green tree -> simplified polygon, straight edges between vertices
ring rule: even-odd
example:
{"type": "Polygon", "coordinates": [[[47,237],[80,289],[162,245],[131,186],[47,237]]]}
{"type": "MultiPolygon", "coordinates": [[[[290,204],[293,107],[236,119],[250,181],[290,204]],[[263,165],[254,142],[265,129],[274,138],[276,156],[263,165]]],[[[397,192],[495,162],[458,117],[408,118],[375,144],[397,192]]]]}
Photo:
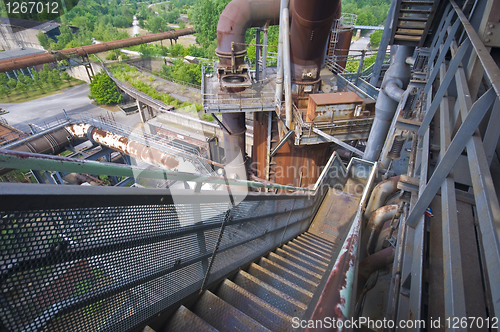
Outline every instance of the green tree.
{"type": "Polygon", "coordinates": [[[383,30],[375,30],[370,36],[370,44],[372,48],[378,48],[380,44],[383,33],[383,30]]]}
{"type": "Polygon", "coordinates": [[[67,83],[71,85],[71,76],[65,71],[64,70],[61,74],[61,79],[65,80],[67,83]]]}
{"type": "Polygon", "coordinates": [[[12,78],[9,78],[8,82],[7,83],[8,87],[11,89],[15,89],[17,85],[18,81],[12,78]]]}
{"type": "Polygon", "coordinates": [[[115,104],[121,101],[122,97],[118,91],[116,85],[112,79],[105,73],[101,72],[95,76],[90,85],[90,97],[96,100],[100,104],[115,104]]]}
{"type": "Polygon", "coordinates": [[[28,87],[24,84],[19,81],[18,81],[16,86],[16,90],[21,93],[23,93],[23,92],[28,96],[27,90],[28,92],[28,87]]]}
{"type": "Polygon", "coordinates": [[[0,74],[0,85],[6,85],[9,79],[6,73],[2,72],[0,74]]]}
{"type": "Polygon", "coordinates": [[[10,99],[9,97],[11,92],[12,91],[5,86],[6,85],[0,84],[0,96],[2,97],[6,96],[9,100],[10,99]]]}
{"type": "Polygon", "coordinates": [[[220,15],[230,0],[198,0],[193,10],[193,20],[194,26],[197,32],[198,41],[203,45],[211,42],[212,41],[216,40],[217,34],[216,30],[218,22],[220,15]]]}
{"type": "Polygon", "coordinates": [[[36,36],[40,44],[44,49],[48,49],[50,43],[49,39],[40,29],[38,33],[36,36]]]}

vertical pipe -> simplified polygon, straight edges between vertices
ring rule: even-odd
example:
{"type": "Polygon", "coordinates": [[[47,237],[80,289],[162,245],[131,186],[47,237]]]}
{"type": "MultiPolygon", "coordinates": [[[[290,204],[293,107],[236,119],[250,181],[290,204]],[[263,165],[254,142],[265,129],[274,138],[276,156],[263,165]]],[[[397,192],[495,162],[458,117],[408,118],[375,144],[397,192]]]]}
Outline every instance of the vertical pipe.
{"type": "Polygon", "coordinates": [[[375,117],[366,146],[364,157],[365,160],[372,161],[378,160],[381,151],[392,121],[399,103],[399,101],[394,100],[397,94],[393,93],[396,90],[406,89],[411,74],[410,67],[406,62],[406,58],[412,55],[414,48],[407,46],[399,45],[395,55],[394,60],[384,76],[384,79],[381,86],[381,90],[375,106],[375,117]],[[395,82],[399,82],[401,89],[394,89],[395,82]]]}
{"type": "MultiPolygon", "coordinates": [[[[278,106],[278,104],[275,106],[281,107],[281,102],[283,94],[283,36],[283,24],[280,18],[279,39],[278,45],[277,66],[276,89],[275,100],[280,102],[278,106]]],[[[282,13],[284,8],[288,8],[288,0],[281,0],[280,5],[280,14],[282,13]]]]}
{"type": "Polygon", "coordinates": [[[264,28],[263,44],[262,61],[262,80],[265,80],[266,78],[266,72],[267,62],[266,64],[267,58],[267,51],[268,35],[268,31],[269,25],[267,22],[264,28]]]}
{"type": "Polygon", "coordinates": [[[237,174],[238,178],[246,180],[247,176],[246,175],[244,162],[245,158],[245,132],[246,134],[245,115],[244,111],[237,113],[223,113],[222,117],[224,124],[231,134],[224,132],[224,148],[226,161],[225,166],[228,176],[232,177],[233,174],[237,174]]]}
{"type": "Polygon", "coordinates": [[[292,117],[292,104],[291,81],[291,74],[290,51],[290,46],[289,23],[289,12],[288,8],[284,8],[282,12],[282,17],[283,39],[283,66],[284,74],[285,96],[286,122],[287,128],[291,129],[292,117]]]}
{"type": "Polygon", "coordinates": [[[260,41],[260,28],[256,28],[256,63],[255,80],[259,82],[259,78],[260,74],[259,75],[260,68],[259,64],[260,52],[260,45],[259,47],[260,41]]]}

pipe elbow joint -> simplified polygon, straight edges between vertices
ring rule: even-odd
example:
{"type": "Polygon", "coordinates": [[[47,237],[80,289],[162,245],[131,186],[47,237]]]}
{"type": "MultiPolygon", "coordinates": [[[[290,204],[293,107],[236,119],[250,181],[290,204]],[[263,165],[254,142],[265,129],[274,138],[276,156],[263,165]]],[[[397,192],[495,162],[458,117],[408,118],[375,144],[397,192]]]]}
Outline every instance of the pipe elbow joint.
{"type": "Polygon", "coordinates": [[[397,102],[399,102],[402,98],[404,92],[403,87],[403,83],[400,79],[396,78],[391,78],[387,80],[382,88],[382,90],[388,97],[397,102]]]}

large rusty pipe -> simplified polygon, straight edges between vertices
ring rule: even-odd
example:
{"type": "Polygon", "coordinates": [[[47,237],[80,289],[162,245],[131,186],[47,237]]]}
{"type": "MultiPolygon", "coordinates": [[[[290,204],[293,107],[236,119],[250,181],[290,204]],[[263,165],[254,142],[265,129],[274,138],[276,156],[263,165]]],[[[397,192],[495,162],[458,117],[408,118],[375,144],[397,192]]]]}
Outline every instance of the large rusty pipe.
{"type": "Polygon", "coordinates": [[[112,149],[126,154],[134,158],[142,160],[147,163],[164,169],[173,170],[178,170],[179,166],[181,166],[181,158],[170,154],[165,153],[157,149],[129,139],[125,137],[111,133],[102,129],[93,127],[90,124],[74,124],[67,127],[69,132],[76,137],[83,138],[87,138],[95,142],[106,146],[112,149]]]}
{"type": "MultiPolygon", "coordinates": [[[[65,128],[61,128],[49,133],[47,133],[41,136],[37,136],[27,140],[22,144],[14,147],[9,150],[15,151],[31,153],[46,154],[56,154],[60,152],[65,147],[71,143],[75,141],[75,137],[67,130],[65,128]]],[[[10,171],[12,169],[2,168],[0,170],[0,176],[10,171]]]]}
{"type": "Polygon", "coordinates": [[[328,38],[334,19],[338,18],[340,14],[340,0],[292,0],[290,9],[291,15],[291,42],[292,80],[295,82],[312,82],[317,81],[326,55],[326,49],[328,38]]]}
{"type": "Polygon", "coordinates": [[[386,267],[394,262],[394,253],[395,249],[392,245],[369,256],[362,260],[359,264],[358,276],[357,299],[358,300],[360,296],[367,281],[371,274],[386,267]]]}
{"type": "Polygon", "coordinates": [[[389,220],[390,220],[397,215],[399,209],[399,205],[387,205],[377,209],[370,217],[365,231],[363,232],[362,247],[365,247],[368,255],[373,252],[373,240],[378,238],[383,225],[389,220]]]}
{"type": "Polygon", "coordinates": [[[400,176],[395,176],[383,181],[376,185],[372,192],[365,211],[364,214],[365,219],[369,219],[374,211],[383,206],[386,200],[390,194],[394,193],[397,189],[397,184],[400,180],[400,176]]]}
{"type": "Polygon", "coordinates": [[[279,24],[280,6],[280,0],[232,0],[226,7],[220,16],[217,28],[217,41],[218,47],[216,52],[219,57],[219,65],[223,67],[235,69],[244,64],[244,58],[246,54],[245,41],[245,33],[248,28],[264,26],[268,21],[270,26],[279,24]]]}
{"type": "Polygon", "coordinates": [[[160,40],[174,38],[195,33],[194,28],[186,28],[177,30],[158,33],[145,36],[129,38],[120,40],[78,47],[56,51],[33,55],[20,57],[12,59],[0,61],[0,72],[10,71],[33,66],[62,60],[70,57],[87,55],[141,44],[148,43],[160,40]]]}

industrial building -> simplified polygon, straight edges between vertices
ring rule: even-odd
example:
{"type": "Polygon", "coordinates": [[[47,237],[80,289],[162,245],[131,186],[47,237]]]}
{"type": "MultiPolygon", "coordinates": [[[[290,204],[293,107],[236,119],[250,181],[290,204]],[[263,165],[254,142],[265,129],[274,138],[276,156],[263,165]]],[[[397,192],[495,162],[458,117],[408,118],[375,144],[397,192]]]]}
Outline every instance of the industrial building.
{"type": "MultiPolygon", "coordinates": [[[[500,302],[499,187],[500,90],[498,58],[500,0],[392,0],[384,31],[379,51],[375,64],[367,71],[361,65],[356,75],[344,71],[355,24],[351,15],[341,15],[340,0],[232,0],[222,12],[217,29],[218,61],[203,67],[201,88],[204,112],[214,115],[218,126],[201,125],[187,138],[173,135],[159,124],[171,111],[167,106],[115,80],[117,87],[136,100],[146,133],[139,134],[106,118],[66,118],[58,124],[9,141],[0,147],[0,174],[16,169],[29,169],[38,183],[0,183],[1,238],[0,271],[0,331],[358,331],[497,330],[500,302]],[[269,25],[280,25],[277,66],[268,66],[267,37],[269,25]],[[257,64],[247,62],[246,30],[257,26],[257,64]],[[99,174],[109,177],[109,186],[67,185],[93,182],[99,174]],[[73,152],[64,158],[56,154],[67,149],[73,152]]],[[[7,71],[195,32],[188,28],[175,31],[0,61],[0,71],[7,71]]]]}

